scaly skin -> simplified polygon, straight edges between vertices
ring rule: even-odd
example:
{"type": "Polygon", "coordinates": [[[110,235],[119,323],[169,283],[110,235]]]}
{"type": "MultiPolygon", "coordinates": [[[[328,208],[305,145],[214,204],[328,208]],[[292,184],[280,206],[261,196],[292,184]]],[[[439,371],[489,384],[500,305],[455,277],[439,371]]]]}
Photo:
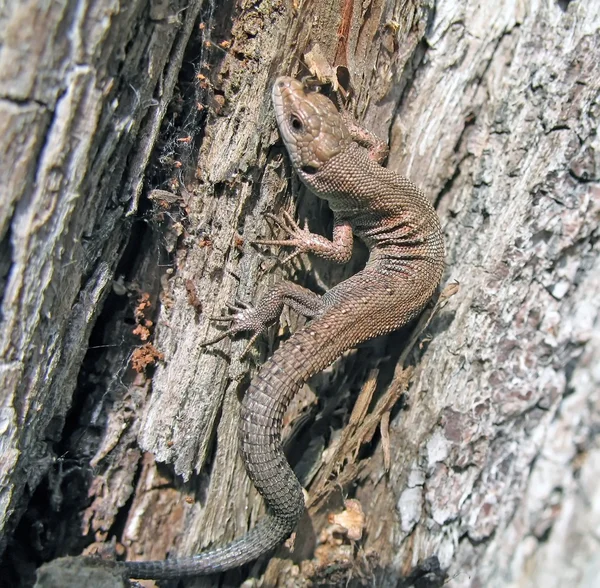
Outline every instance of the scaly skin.
{"type": "Polygon", "coordinates": [[[124,562],[125,575],[134,578],[170,578],[214,573],[240,566],[274,549],[292,533],[305,508],[302,489],[285,458],[281,446],[282,419],[290,401],[306,380],[329,365],[344,352],[360,343],[402,327],[418,315],[439,285],[444,265],[443,238],[437,214],[422,192],[408,180],[382,167],[378,163],[386,154],[381,142],[339,113],[329,99],[317,93],[307,93],[301,83],[291,78],[283,77],[276,80],[272,94],[278,126],[296,172],[307,187],[318,196],[327,200],[335,216],[333,242],[302,229],[288,216],[271,217],[290,238],[259,242],[270,245],[290,245],[296,247],[295,253],[309,252],[337,262],[347,261],[351,255],[353,235],[359,237],[370,249],[370,259],[363,270],[330,290],[321,297],[295,284],[283,281],[254,307],[234,308],[233,325],[224,335],[249,330],[259,333],[278,317],[284,304],[313,319],[279,348],[254,378],[242,403],[239,436],[241,452],[249,476],[265,500],[270,514],[246,535],[228,545],[189,558],[152,562],[124,562]]]}

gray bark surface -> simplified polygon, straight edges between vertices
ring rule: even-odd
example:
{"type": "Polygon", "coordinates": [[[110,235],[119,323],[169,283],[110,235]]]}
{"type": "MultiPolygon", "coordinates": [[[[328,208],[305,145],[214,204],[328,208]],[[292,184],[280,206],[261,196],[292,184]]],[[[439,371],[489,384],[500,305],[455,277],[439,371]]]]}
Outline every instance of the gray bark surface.
{"type": "Polygon", "coordinates": [[[409,408],[393,422],[392,443],[398,452],[387,481],[376,458],[368,478],[357,494],[366,511],[380,514],[367,518],[368,545],[389,555],[389,570],[381,576],[379,586],[394,586],[399,573],[436,554],[451,586],[597,586],[599,576],[598,501],[600,398],[600,263],[597,232],[600,213],[598,125],[600,89],[597,64],[600,53],[600,6],[574,2],[508,5],[485,3],[462,6],[438,2],[436,16],[426,36],[429,49],[403,101],[392,131],[392,145],[401,136],[404,158],[392,158],[389,165],[412,178],[420,178],[427,192],[435,194],[445,226],[448,248],[448,278],[460,282],[460,291],[431,327],[434,335],[409,391],[409,408]],[[382,517],[387,508],[397,516],[382,517]]]}
{"type": "MultiPolygon", "coordinates": [[[[3,136],[0,157],[0,438],[0,552],[13,540],[13,532],[38,486],[58,471],[57,447],[62,441],[63,429],[94,324],[111,289],[114,273],[130,234],[135,207],[148,161],[180,70],[183,54],[200,7],[200,2],[128,2],[126,8],[108,0],[47,2],[12,0],[0,4],[0,130],[3,136]],[[190,20],[179,18],[184,10],[190,20]]],[[[57,492],[54,506],[60,511],[61,500],[57,492]]],[[[47,521],[38,520],[41,529],[47,521]]]]}
{"type": "MultiPolygon", "coordinates": [[[[268,250],[251,245],[252,239],[273,234],[261,215],[267,211],[290,210],[317,232],[331,231],[328,208],[301,190],[296,201],[285,191],[291,170],[277,141],[269,86],[276,75],[295,72],[318,51],[352,80],[355,113],[374,133],[391,139],[390,167],[411,178],[435,200],[447,236],[447,283],[459,281],[459,289],[433,319],[410,361],[416,368],[401,409],[393,412],[390,427],[391,470],[386,474],[380,436],[358,460],[343,452],[343,463],[330,463],[358,390],[372,386],[378,399],[398,384],[390,379],[407,334],[380,340],[353,353],[305,387],[286,419],[288,446],[314,502],[290,553],[285,548],[267,565],[263,585],[353,584],[483,586],[593,586],[599,573],[600,471],[600,257],[597,252],[600,211],[598,120],[600,109],[600,7],[586,2],[426,2],[276,1],[203,4],[198,49],[183,58],[201,3],[97,2],[19,3],[0,13],[0,124],[5,140],[0,164],[0,276],[2,280],[1,351],[0,525],[4,546],[28,506],[29,494],[56,469],[56,442],[84,462],[90,499],[75,530],[94,540],[87,552],[102,552],[112,539],[127,558],[152,559],[189,554],[240,535],[260,517],[263,509],[237,455],[238,399],[265,357],[299,321],[290,314],[241,361],[246,338],[199,347],[220,330],[208,320],[236,298],[252,303],[283,275],[318,289],[334,285],[361,265],[360,250],[347,268],[336,268],[303,258],[281,269],[268,250]],[[327,526],[327,516],[342,510],[342,489],[357,499],[364,514],[364,536],[353,543],[327,526]],[[167,112],[182,63],[193,68],[202,101],[167,112]],[[107,351],[85,350],[115,277],[117,293],[126,289],[136,324],[126,323],[124,310],[103,314],[92,341],[107,351]],[[156,367],[134,372],[129,361],[132,348],[147,343],[130,336],[135,326],[148,329],[156,367]],[[142,184],[153,148],[171,182],[142,184]],[[316,501],[317,487],[330,465],[336,482],[316,501]],[[196,169],[173,146],[199,147],[196,169]],[[137,214],[136,198],[160,187],[145,210],[137,214]],[[131,221],[141,216],[149,228],[137,243],[131,221]],[[200,131],[190,123],[198,109],[207,116],[200,131]],[[77,412],[69,430],[64,417],[74,401],[77,412]],[[165,113],[162,146],[154,147],[165,113]]],[[[228,584],[239,585],[247,571],[230,573],[228,584]]],[[[200,578],[185,585],[213,585],[200,578]]]]}

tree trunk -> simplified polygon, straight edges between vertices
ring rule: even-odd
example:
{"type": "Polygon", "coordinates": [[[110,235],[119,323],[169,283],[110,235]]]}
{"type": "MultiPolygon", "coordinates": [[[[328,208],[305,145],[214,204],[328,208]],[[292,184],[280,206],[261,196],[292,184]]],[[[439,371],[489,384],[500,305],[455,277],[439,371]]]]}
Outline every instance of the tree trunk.
{"type": "MultiPolygon", "coordinates": [[[[31,584],[35,566],[58,555],[111,551],[130,559],[154,559],[193,553],[240,535],[264,513],[237,454],[238,399],[262,362],[300,322],[292,313],[244,358],[245,337],[199,347],[221,331],[208,319],[237,298],[252,303],[284,275],[321,292],[356,271],[365,258],[360,247],[349,267],[337,268],[305,258],[283,267],[252,239],[272,234],[263,212],[287,209],[325,235],[332,229],[328,208],[303,190],[293,200],[286,190],[291,171],[275,130],[269,90],[275,75],[313,72],[353,90],[353,111],[374,133],[391,139],[388,165],[420,185],[435,202],[444,227],[447,251],[446,285],[458,281],[458,292],[442,304],[410,357],[415,370],[402,370],[409,331],[362,346],[305,386],[288,415],[284,431],[289,456],[311,497],[310,516],[300,524],[292,553],[284,547],[271,561],[227,574],[228,586],[264,572],[264,585],[442,586],[592,586],[598,576],[600,511],[596,480],[600,474],[600,257],[597,252],[600,211],[598,120],[600,113],[600,7],[585,2],[523,3],[330,0],[326,2],[151,2],[17,2],[0,17],[0,106],[5,148],[0,164],[0,274],[2,278],[2,455],[0,506],[5,574],[14,584],[31,584]],[[392,413],[388,436],[389,401],[398,397],[412,372],[403,402],[392,413]],[[325,517],[340,512],[347,497],[355,498],[331,526],[325,517]],[[357,396],[371,411],[350,413],[357,396]]],[[[186,586],[214,585],[199,578],[186,586]]]]}

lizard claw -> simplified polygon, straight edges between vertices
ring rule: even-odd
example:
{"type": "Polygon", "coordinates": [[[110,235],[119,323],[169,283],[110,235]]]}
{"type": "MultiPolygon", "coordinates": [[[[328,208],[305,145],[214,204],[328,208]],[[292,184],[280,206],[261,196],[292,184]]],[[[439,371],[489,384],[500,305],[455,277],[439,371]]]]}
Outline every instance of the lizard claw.
{"type": "Polygon", "coordinates": [[[282,263],[286,263],[302,253],[308,252],[312,250],[313,235],[308,229],[305,222],[304,227],[300,227],[287,211],[282,211],[281,216],[278,216],[271,213],[265,213],[264,216],[275,224],[281,230],[287,235],[287,239],[257,239],[252,242],[259,245],[278,246],[291,246],[296,249],[284,259],[282,263]]]}
{"type": "MultiPolygon", "coordinates": [[[[270,213],[265,213],[265,218],[269,219],[279,227],[291,237],[292,237],[297,233],[303,231],[293,218],[288,212],[284,210],[280,216],[270,213]]],[[[306,227],[303,228],[306,230],[306,227]]]]}
{"type": "Polygon", "coordinates": [[[268,325],[256,308],[240,301],[236,299],[235,304],[226,304],[226,308],[232,313],[224,316],[213,316],[208,320],[220,322],[232,322],[230,328],[220,333],[219,335],[200,344],[200,348],[215,344],[223,339],[244,331],[251,331],[253,334],[248,344],[242,353],[240,357],[243,358],[255,342],[257,338],[267,330],[268,325]]]}
{"type": "Polygon", "coordinates": [[[236,299],[234,304],[226,304],[226,307],[233,312],[241,312],[252,308],[252,306],[246,303],[245,303],[238,299],[236,299]]]}

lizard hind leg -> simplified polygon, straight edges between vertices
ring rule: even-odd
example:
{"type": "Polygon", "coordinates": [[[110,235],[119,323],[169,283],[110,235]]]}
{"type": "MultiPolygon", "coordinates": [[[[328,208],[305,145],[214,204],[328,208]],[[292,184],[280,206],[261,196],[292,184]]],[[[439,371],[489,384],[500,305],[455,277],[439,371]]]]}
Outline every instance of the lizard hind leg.
{"type": "Polygon", "coordinates": [[[214,338],[204,342],[200,346],[207,346],[238,333],[247,331],[252,333],[252,337],[242,354],[242,358],[261,334],[265,333],[269,326],[278,320],[284,306],[288,306],[301,315],[307,318],[314,318],[322,312],[324,305],[322,297],[308,289],[288,281],[282,281],[277,284],[259,300],[255,306],[250,305],[236,301],[236,305],[226,305],[231,314],[210,319],[221,322],[232,321],[231,327],[214,338]]]}

